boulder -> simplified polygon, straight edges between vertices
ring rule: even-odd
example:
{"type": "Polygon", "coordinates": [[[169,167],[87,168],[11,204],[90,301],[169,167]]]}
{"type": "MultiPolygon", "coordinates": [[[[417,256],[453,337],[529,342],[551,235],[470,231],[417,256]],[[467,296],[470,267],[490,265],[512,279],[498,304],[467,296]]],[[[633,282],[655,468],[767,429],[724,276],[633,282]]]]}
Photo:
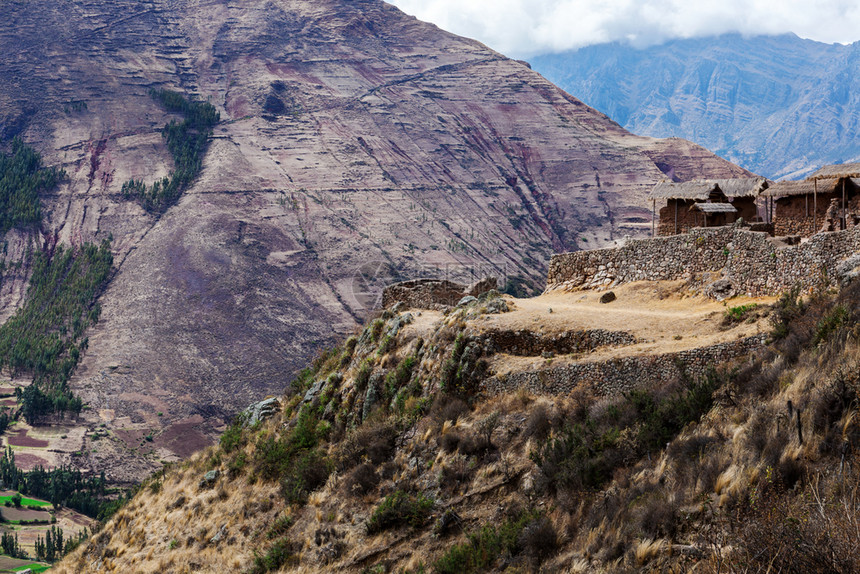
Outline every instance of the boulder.
{"type": "Polygon", "coordinates": [[[464,292],[465,294],[477,297],[489,291],[497,289],[498,281],[496,277],[487,277],[480,280],[467,287],[464,292]]]}
{"type": "Polygon", "coordinates": [[[212,488],[220,475],[220,471],[216,470],[211,470],[206,472],[200,482],[199,485],[200,488],[212,488]]]}
{"type": "Polygon", "coordinates": [[[460,300],[457,304],[458,307],[462,307],[468,305],[472,303],[477,302],[477,298],[471,295],[467,295],[461,299],[460,300]]]}
{"type": "Polygon", "coordinates": [[[722,278],[712,283],[705,288],[705,292],[708,296],[720,301],[730,298],[736,293],[730,280],[726,278],[722,278]]]}
{"type": "Polygon", "coordinates": [[[281,410],[281,403],[279,399],[272,397],[253,404],[243,411],[243,416],[245,420],[245,426],[253,426],[261,421],[271,417],[281,410]]]}
{"type": "Polygon", "coordinates": [[[509,307],[504,299],[500,298],[496,298],[489,301],[486,305],[486,312],[490,314],[494,314],[505,313],[510,311],[509,307]]]}
{"type": "Polygon", "coordinates": [[[600,296],[599,302],[603,304],[607,304],[615,301],[617,297],[613,291],[608,291],[600,296]]]}

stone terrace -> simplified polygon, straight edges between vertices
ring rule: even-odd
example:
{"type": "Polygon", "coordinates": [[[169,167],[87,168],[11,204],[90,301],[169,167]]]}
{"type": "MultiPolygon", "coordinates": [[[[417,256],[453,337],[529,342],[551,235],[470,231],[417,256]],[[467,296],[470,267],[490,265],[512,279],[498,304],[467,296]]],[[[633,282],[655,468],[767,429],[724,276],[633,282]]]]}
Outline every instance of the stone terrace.
{"type": "Polygon", "coordinates": [[[754,296],[777,294],[798,284],[805,290],[824,285],[832,285],[838,276],[837,267],[860,249],[860,229],[854,228],[845,231],[818,233],[799,245],[788,245],[764,232],[754,232],[738,224],[732,226],[706,229],[698,228],[682,235],[629,241],[620,247],[560,254],[551,257],[546,291],[605,288],[636,281],[693,280],[697,275],[706,273],[719,274],[730,283],[733,291],[754,296]]]}

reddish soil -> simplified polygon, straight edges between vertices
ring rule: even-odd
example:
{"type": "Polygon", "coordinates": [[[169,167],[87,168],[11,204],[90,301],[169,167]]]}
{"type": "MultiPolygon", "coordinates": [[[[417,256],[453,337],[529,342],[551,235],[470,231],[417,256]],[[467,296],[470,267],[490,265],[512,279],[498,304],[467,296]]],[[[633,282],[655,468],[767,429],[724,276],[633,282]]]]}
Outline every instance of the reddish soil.
{"type": "Polygon", "coordinates": [[[32,470],[38,466],[46,467],[49,466],[49,462],[43,458],[29,453],[19,453],[15,452],[15,458],[16,466],[23,471],[28,471],[32,470]]]}
{"type": "Polygon", "coordinates": [[[24,430],[23,432],[19,431],[10,431],[7,435],[7,443],[12,446],[39,448],[44,448],[49,446],[49,442],[45,440],[33,438],[27,435],[28,431],[24,430]]]}
{"type": "Polygon", "coordinates": [[[44,511],[38,511],[26,509],[21,509],[10,507],[0,506],[0,513],[5,520],[12,521],[19,521],[23,520],[28,521],[39,521],[50,522],[51,516],[50,512],[44,511]]]}
{"type": "Polygon", "coordinates": [[[155,446],[168,449],[184,459],[193,453],[211,444],[212,440],[195,428],[199,424],[195,423],[178,423],[168,426],[155,440],[155,446]]]}

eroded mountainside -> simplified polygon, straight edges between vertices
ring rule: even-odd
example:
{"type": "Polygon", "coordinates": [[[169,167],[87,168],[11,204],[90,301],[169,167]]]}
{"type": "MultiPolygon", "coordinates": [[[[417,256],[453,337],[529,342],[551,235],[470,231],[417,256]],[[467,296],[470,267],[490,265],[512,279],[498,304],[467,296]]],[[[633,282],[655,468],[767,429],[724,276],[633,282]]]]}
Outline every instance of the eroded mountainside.
{"type": "Polygon", "coordinates": [[[701,296],[681,282],[637,282],[614,290],[615,301],[599,302],[604,293],[577,291],[517,300],[492,292],[470,303],[442,311],[391,308],[335,350],[319,357],[285,396],[262,403],[224,433],[219,444],[150,478],[126,507],[56,569],[60,572],[222,572],[226,569],[256,574],[280,571],[462,573],[500,571],[640,572],[649,571],[747,572],[849,572],[857,570],[857,473],[854,453],[858,443],[857,315],[858,285],[852,284],[838,294],[817,292],[802,299],[795,290],[776,300],[732,299],[727,307],[701,296]],[[620,368],[638,360],[650,365],[651,382],[621,376],[615,389],[587,377],[570,389],[552,393],[543,376],[571,364],[604,364],[620,368]],[[712,369],[694,369],[707,346],[759,334],[770,338],[751,355],[711,362],[712,369]],[[522,373],[538,375],[532,389],[504,384],[522,373]],[[680,353],[666,365],[659,353],[680,353]]]}
{"type": "MultiPolygon", "coordinates": [[[[281,392],[290,374],[319,348],[351,330],[371,308],[380,282],[430,273],[468,279],[473,267],[539,286],[551,252],[602,245],[648,226],[644,193],[668,171],[680,178],[727,177],[745,172],[687,141],[638,138],[560,90],[521,63],[409,17],[381,1],[60,1],[39,0],[4,4],[0,25],[0,133],[20,137],[43,153],[45,164],[65,168],[69,178],[42,201],[46,217],[36,244],[49,238],[74,245],[112,237],[116,271],[101,301],[102,314],[72,385],[91,409],[83,413],[87,425],[107,424],[111,440],[79,444],[77,464],[131,480],[200,446],[240,408],[272,391],[281,392]],[[151,215],[120,192],[130,178],[150,183],[168,175],[174,166],[159,130],[175,118],[148,95],[151,88],[171,88],[214,105],[221,115],[196,183],[162,216],[151,215]]],[[[25,269],[4,279],[0,301],[6,317],[22,302],[25,269]]],[[[15,231],[7,237],[9,260],[22,256],[34,235],[15,231]]]]}
{"type": "Polygon", "coordinates": [[[860,155],[856,137],[860,104],[856,83],[860,45],[825,44],[788,34],[776,36],[748,36],[729,34],[716,37],[681,39],[642,49],[618,43],[592,46],[570,53],[535,57],[532,62],[536,69],[558,85],[636,133],[660,137],[676,136],[690,139],[751,170],[768,177],[796,179],[809,174],[820,165],[852,161],[860,155]]]}

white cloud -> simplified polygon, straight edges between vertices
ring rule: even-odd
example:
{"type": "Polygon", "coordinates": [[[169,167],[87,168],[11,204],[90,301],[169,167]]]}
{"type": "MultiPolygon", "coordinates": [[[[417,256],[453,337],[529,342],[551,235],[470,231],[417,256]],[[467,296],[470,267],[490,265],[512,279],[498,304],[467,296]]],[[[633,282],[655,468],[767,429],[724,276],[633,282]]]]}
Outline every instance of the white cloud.
{"type": "Polygon", "coordinates": [[[476,39],[509,56],[524,57],[540,53],[564,51],[602,42],[625,40],[638,45],[648,45],[672,38],[705,36],[731,32],[746,34],[775,34],[789,32],[818,41],[846,43],[857,41],[860,34],[860,4],[854,0],[725,0],[702,2],[698,0],[388,0],[404,11],[449,31],[476,39]]]}

